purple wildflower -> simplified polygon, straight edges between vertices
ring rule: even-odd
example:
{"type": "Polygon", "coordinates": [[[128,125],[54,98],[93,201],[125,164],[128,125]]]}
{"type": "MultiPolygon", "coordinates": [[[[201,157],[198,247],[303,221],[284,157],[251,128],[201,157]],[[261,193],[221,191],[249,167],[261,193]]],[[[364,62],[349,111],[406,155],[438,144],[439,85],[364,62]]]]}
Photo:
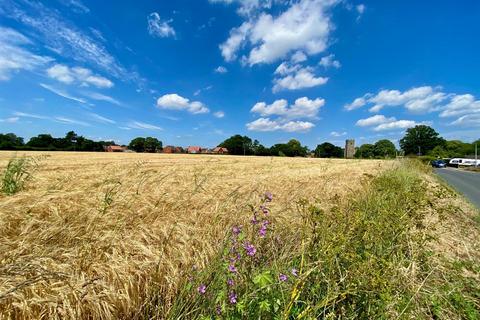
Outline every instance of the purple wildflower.
{"type": "Polygon", "coordinates": [[[288,279],[287,275],[284,274],[280,274],[279,276],[279,280],[283,282],[286,282],[288,279]]]}
{"type": "Polygon", "coordinates": [[[269,210],[266,206],[262,205],[261,204],[260,208],[265,215],[268,215],[269,211],[269,210]]]}
{"type": "Polygon", "coordinates": [[[216,307],[216,311],[217,315],[221,315],[222,313],[222,309],[220,305],[217,305],[216,307]]]}
{"type": "Polygon", "coordinates": [[[255,213],[251,221],[252,225],[256,225],[260,222],[257,220],[257,217],[255,213]]]}
{"type": "Polygon", "coordinates": [[[244,244],[244,248],[249,256],[254,256],[256,252],[256,249],[251,243],[247,242],[244,244]]]}
{"type": "Polygon", "coordinates": [[[271,202],[273,198],[273,197],[272,193],[268,192],[265,193],[265,198],[267,202],[271,202]]]}
{"type": "Polygon", "coordinates": [[[235,236],[238,236],[241,232],[242,230],[242,226],[233,226],[232,231],[235,236]]]}
{"type": "Polygon", "coordinates": [[[227,285],[230,286],[234,286],[234,284],[235,284],[233,279],[228,279],[227,281],[227,285]]]}
{"type": "Polygon", "coordinates": [[[263,238],[264,237],[266,236],[266,226],[262,226],[260,230],[259,231],[259,236],[263,238]]]}
{"type": "Polygon", "coordinates": [[[198,288],[198,290],[197,288],[198,292],[202,295],[205,294],[206,290],[206,286],[205,284],[201,284],[198,288]]]}
{"type": "Polygon", "coordinates": [[[236,273],[237,272],[237,268],[234,266],[236,265],[230,264],[228,268],[229,271],[233,273],[236,273]]]}
{"type": "Polygon", "coordinates": [[[232,292],[229,293],[229,300],[231,304],[236,304],[237,302],[237,297],[236,293],[232,291],[232,292]]]}
{"type": "Polygon", "coordinates": [[[296,268],[292,268],[291,272],[293,276],[298,277],[298,270],[296,268]]]}

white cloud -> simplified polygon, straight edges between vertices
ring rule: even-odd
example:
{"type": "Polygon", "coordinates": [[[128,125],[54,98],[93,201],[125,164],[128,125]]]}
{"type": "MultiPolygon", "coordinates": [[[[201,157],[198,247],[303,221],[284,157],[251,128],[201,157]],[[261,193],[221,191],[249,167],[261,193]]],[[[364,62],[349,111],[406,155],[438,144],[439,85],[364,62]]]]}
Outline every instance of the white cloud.
{"type": "Polygon", "coordinates": [[[337,60],[335,60],[335,55],[333,54],[331,54],[329,55],[321,58],[319,65],[320,65],[326,68],[332,67],[336,68],[340,68],[341,66],[340,62],[337,60]]]}
{"type": "Polygon", "coordinates": [[[228,72],[228,69],[227,68],[223,66],[220,66],[218,67],[214,70],[217,73],[223,74],[228,72]]]}
{"type": "Polygon", "coordinates": [[[284,99],[277,100],[268,106],[265,102],[256,103],[252,108],[250,112],[259,114],[262,117],[254,121],[246,124],[249,131],[275,131],[298,132],[306,132],[315,126],[312,122],[302,121],[292,121],[296,119],[316,119],[320,108],[325,104],[325,100],[319,98],[311,100],[306,97],[302,97],[297,99],[294,104],[289,106],[287,101],[284,99]],[[272,116],[276,116],[276,119],[271,119],[272,116]]]}
{"type": "Polygon", "coordinates": [[[402,92],[398,90],[381,90],[376,95],[368,94],[356,99],[352,104],[347,104],[344,109],[351,110],[364,106],[368,104],[372,105],[369,110],[371,112],[378,112],[385,107],[400,106],[404,106],[408,111],[419,113],[437,111],[442,103],[450,96],[440,91],[439,88],[434,88],[430,86],[423,86],[410,89],[406,91],[402,92]]]}
{"type": "Polygon", "coordinates": [[[276,75],[280,75],[280,77],[276,77],[273,81],[274,85],[272,89],[273,92],[278,92],[284,90],[296,90],[313,87],[325,84],[329,79],[325,77],[317,77],[313,72],[313,68],[309,67],[303,67],[299,65],[291,65],[286,62],[284,62],[278,66],[275,72],[276,75]]]}
{"type": "Polygon", "coordinates": [[[330,20],[329,10],[340,1],[334,0],[301,0],[294,3],[285,11],[275,17],[264,12],[245,22],[238,28],[232,29],[229,37],[220,47],[225,60],[230,61],[236,58],[238,51],[243,47],[248,47],[249,52],[245,57],[245,61],[251,65],[266,63],[271,63],[286,57],[289,53],[301,50],[307,55],[313,55],[324,51],[328,45],[329,36],[333,26],[330,20]]]}
{"type": "Polygon", "coordinates": [[[175,37],[176,34],[174,28],[169,25],[173,20],[162,21],[159,14],[157,12],[153,12],[147,17],[148,29],[149,34],[153,36],[162,37],[168,37],[170,36],[175,37]]]}
{"type": "Polygon", "coordinates": [[[114,124],[117,122],[113,120],[102,116],[98,114],[94,113],[89,113],[89,116],[96,121],[101,123],[114,124]]]}
{"type": "Polygon", "coordinates": [[[119,101],[110,96],[103,94],[95,92],[82,92],[84,93],[82,94],[91,99],[99,101],[103,101],[120,106],[124,105],[119,101]]]}
{"type": "Polygon", "coordinates": [[[388,118],[383,115],[375,115],[373,116],[365,119],[361,119],[356,122],[356,125],[362,127],[377,125],[395,121],[396,120],[394,117],[388,118]]]}
{"type": "Polygon", "coordinates": [[[356,122],[356,126],[364,127],[375,126],[373,130],[376,131],[382,131],[400,129],[404,129],[416,126],[416,125],[421,124],[411,120],[398,120],[394,117],[387,118],[383,115],[375,115],[365,119],[361,119],[356,122]]]}
{"type": "Polygon", "coordinates": [[[0,122],[5,123],[15,123],[21,118],[17,117],[8,117],[10,118],[0,119],[0,122]]]}
{"type": "Polygon", "coordinates": [[[132,121],[126,126],[128,127],[121,127],[119,128],[126,129],[131,129],[150,130],[163,130],[161,127],[151,124],[138,121],[132,121]]]}
{"type": "Polygon", "coordinates": [[[395,121],[384,123],[379,125],[374,128],[374,131],[381,131],[399,129],[406,129],[421,124],[411,120],[397,120],[399,121],[395,121]]]}
{"type": "Polygon", "coordinates": [[[67,99],[82,103],[86,103],[86,101],[84,99],[76,97],[71,95],[67,92],[65,91],[46,84],[40,83],[39,85],[45,89],[57,95],[67,99]]]}
{"type": "Polygon", "coordinates": [[[68,118],[66,117],[58,116],[53,118],[54,121],[65,124],[69,124],[85,126],[90,126],[88,123],[81,121],[68,118]]]}
{"type": "Polygon", "coordinates": [[[292,55],[291,60],[294,63],[298,63],[306,61],[309,58],[301,51],[297,51],[292,55]]]}
{"type": "Polygon", "coordinates": [[[316,118],[320,108],[325,105],[325,100],[318,98],[314,100],[311,100],[306,97],[302,97],[297,99],[293,105],[288,106],[288,102],[284,99],[277,100],[268,106],[265,102],[256,103],[252,108],[250,112],[259,114],[262,116],[270,116],[274,115],[279,116],[290,119],[312,118],[316,118]]]}
{"type": "Polygon", "coordinates": [[[442,112],[440,113],[440,117],[446,117],[455,116],[473,113],[480,113],[480,100],[476,100],[474,96],[470,94],[465,94],[461,95],[457,95],[453,96],[449,103],[444,107],[442,112]]]}
{"type": "Polygon", "coordinates": [[[214,112],[213,115],[217,118],[223,118],[225,115],[226,114],[222,111],[216,111],[218,112],[214,112]]]}
{"type": "Polygon", "coordinates": [[[336,137],[341,137],[347,135],[347,132],[340,132],[332,131],[330,134],[331,136],[336,137]]]}
{"type": "MultiPolygon", "coordinates": [[[[220,3],[229,4],[236,3],[240,6],[239,7],[237,11],[239,15],[244,16],[249,16],[257,11],[261,9],[270,8],[272,4],[272,0],[209,0],[210,3],[220,3]]],[[[280,0],[276,0],[277,2],[280,0]]]]}
{"type": "Polygon", "coordinates": [[[12,73],[22,70],[27,70],[31,71],[36,69],[51,61],[51,58],[34,54],[25,48],[27,46],[33,44],[30,40],[20,33],[12,29],[8,28],[0,27],[0,81],[5,81],[10,79],[12,73]]]}
{"type": "Polygon", "coordinates": [[[480,114],[469,114],[460,117],[454,121],[449,124],[451,125],[461,126],[470,127],[480,127],[480,114]]]}
{"type": "Polygon", "coordinates": [[[69,84],[76,82],[84,86],[93,85],[99,88],[110,88],[114,86],[113,82],[106,78],[98,75],[94,75],[91,70],[86,68],[76,67],[71,68],[67,66],[60,64],[55,64],[55,65],[47,69],[47,75],[51,78],[64,83],[69,84]]]}
{"type": "Polygon", "coordinates": [[[288,121],[284,122],[277,120],[271,120],[268,118],[260,118],[252,122],[246,124],[248,130],[253,131],[260,131],[264,132],[273,131],[299,132],[304,132],[308,131],[315,126],[312,122],[296,121],[288,121]]]}
{"type": "Polygon", "coordinates": [[[89,13],[90,11],[90,9],[79,0],[61,0],[61,3],[71,8],[72,10],[73,11],[77,13],[89,13]]]}
{"type": "Polygon", "coordinates": [[[185,110],[193,114],[209,113],[209,109],[202,103],[198,101],[192,101],[179,95],[174,93],[175,94],[167,94],[157,99],[157,105],[160,109],[179,110],[185,110]]]}
{"type": "Polygon", "coordinates": [[[357,20],[358,22],[364,13],[366,9],[366,6],[363,4],[359,4],[355,6],[355,8],[358,14],[357,20]]]}
{"type": "Polygon", "coordinates": [[[19,117],[23,117],[37,119],[48,119],[48,117],[40,115],[27,113],[21,112],[15,112],[12,114],[19,117]]]}

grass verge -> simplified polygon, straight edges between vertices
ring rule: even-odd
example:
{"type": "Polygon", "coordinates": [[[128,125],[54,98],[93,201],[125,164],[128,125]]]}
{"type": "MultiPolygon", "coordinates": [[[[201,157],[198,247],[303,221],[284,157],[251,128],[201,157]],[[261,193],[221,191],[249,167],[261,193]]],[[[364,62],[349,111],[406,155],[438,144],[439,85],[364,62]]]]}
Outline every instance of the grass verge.
{"type": "Polygon", "coordinates": [[[439,242],[431,217],[435,217],[435,227],[441,226],[444,221],[439,216],[445,214],[454,220],[451,210],[459,210],[460,206],[444,207],[440,201],[445,194],[439,191],[440,185],[433,187],[428,168],[418,162],[407,161],[369,181],[362,192],[358,193],[348,204],[322,211],[320,203],[310,203],[305,200],[298,201],[297,206],[303,217],[303,227],[295,233],[279,228],[268,208],[271,198],[268,193],[257,205],[252,205],[251,220],[242,225],[236,225],[226,234],[224,244],[206,269],[200,270],[194,266],[187,267],[184,282],[173,301],[163,301],[161,292],[154,292],[151,300],[147,302],[141,313],[144,318],[193,319],[396,319],[479,319],[479,271],[478,257],[466,259],[448,257],[432,244],[439,242]]]}

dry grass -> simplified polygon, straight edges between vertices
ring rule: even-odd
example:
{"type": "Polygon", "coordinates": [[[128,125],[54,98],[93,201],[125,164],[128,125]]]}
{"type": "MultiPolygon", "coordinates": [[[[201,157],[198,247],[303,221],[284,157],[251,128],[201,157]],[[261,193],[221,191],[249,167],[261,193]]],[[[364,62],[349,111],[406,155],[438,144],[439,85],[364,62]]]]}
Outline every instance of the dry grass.
{"type": "MultiPolygon", "coordinates": [[[[24,191],[12,196],[0,196],[0,318],[50,319],[59,318],[71,319],[86,318],[133,318],[153,288],[161,290],[164,301],[170,301],[184,272],[194,264],[204,265],[214,253],[229,226],[249,218],[248,204],[256,203],[260,194],[267,190],[275,195],[271,212],[282,226],[293,230],[300,225],[295,203],[302,198],[319,202],[326,207],[346,201],[349,195],[360,189],[363,180],[393,165],[387,161],[332,160],[288,158],[138,154],[68,153],[49,153],[24,191]]],[[[4,168],[13,154],[9,152],[0,152],[0,168],[4,168]]]]}

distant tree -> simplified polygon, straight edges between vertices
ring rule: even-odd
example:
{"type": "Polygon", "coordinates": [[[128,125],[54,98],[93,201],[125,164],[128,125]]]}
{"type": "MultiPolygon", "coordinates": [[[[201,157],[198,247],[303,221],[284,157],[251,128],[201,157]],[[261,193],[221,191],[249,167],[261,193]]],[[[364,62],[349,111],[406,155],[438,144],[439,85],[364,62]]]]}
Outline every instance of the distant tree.
{"type": "Polygon", "coordinates": [[[270,148],[271,154],[271,155],[280,156],[286,156],[290,157],[301,156],[303,157],[307,155],[308,151],[307,147],[301,145],[299,141],[295,139],[291,139],[288,143],[284,144],[276,144],[270,148]]]}
{"type": "Polygon", "coordinates": [[[388,158],[386,157],[394,158],[396,155],[396,150],[395,146],[391,141],[386,139],[384,139],[377,141],[374,145],[374,153],[375,157],[382,158],[388,158]]]}
{"type": "Polygon", "coordinates": [[[160,141],[156,138],[151,137],[147,137],[146,139],[145,137],[144,146],[145,152],[155,153],[156,152],[162,149],[162,142],[160,141]]]}
{"type": "Polygon", "coordinates": [[[250,155],[254,154],[253,145],[252,139],[246,136],[242,136],[237,134],[227,139],[217,146],[227,148],[230,154],[235,155],[250,155]]]}
{"type": "Polygon", "coordinates": [[[0,134],[0,149],[3,150],[11,150],[20,148],[24,146],[24,142],[23,138],[19,137],[12,133],[8,133],[6,134],[0,134]]]}
{"type": "Polygon", "coordinates": [[[400,141],[400,145],[405,154],[426,154],[432,150],[437,146],[446,146],[446,141],[442,138],[439,135],[434,129],[428,126],[424,125],[418,125],[414,127],[409,129],[408,128],[406,134],[400,141]]]}
{"type": "Polygon", "coordinates": [[[145,138],[141,137],[137,137],[131,141],[128,147],[130,147],[128,148],[137,152],[144,152],[145,150],[145,138]]]}
{"type": "Polygon", "coordinates": [[[267,148],[261,144],[260,144],[258,140],[254,140],[252,148],[253,150],[253,154],[257,156],[269,156],[271,153],[269,148],[267,148]]]}
{"type": "Polygon", "coordinates": [[[43,149],[51,149],[54,147],[55,139],[49,134],[40,134],[35,137],[32,137],[27,144],[29,147],[43,149]]]}
{"type": "Polygon", "coordinates": [[[342,158],[344,155],[343,149],[328,142],[324,142],[316,147],[315,152],[315,157],[322,158],[342,158]]]}
{"type": "Polygon", "coordinates": [[[362,144],[357,150],[355,154],[355,157],[358,158],[368,159],[375,158],[375,146],[371,144],[362,144]]]}

